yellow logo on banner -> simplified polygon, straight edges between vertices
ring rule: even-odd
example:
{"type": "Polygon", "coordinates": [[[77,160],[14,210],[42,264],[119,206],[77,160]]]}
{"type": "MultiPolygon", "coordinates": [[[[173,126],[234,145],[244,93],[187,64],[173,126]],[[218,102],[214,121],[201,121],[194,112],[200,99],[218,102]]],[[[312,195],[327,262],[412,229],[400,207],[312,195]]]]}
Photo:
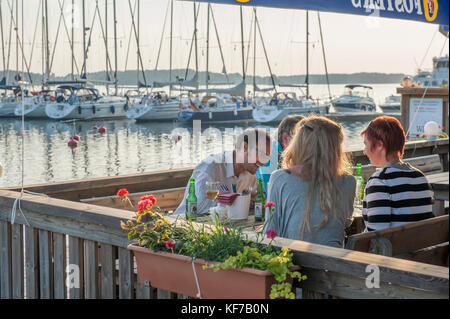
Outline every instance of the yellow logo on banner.
{"type": "Polygon", "coordinates": [[[250,1],[251,0],[235,0],[238,2],[242,3],[246,3],[250,1]]]}
{"type": "Polygon", "coordinates": [[[425,16],[426,20],[430,22],[435,20],[437,16],[438,10],[438,1],[436,0],[423,0],[425,16]]]}

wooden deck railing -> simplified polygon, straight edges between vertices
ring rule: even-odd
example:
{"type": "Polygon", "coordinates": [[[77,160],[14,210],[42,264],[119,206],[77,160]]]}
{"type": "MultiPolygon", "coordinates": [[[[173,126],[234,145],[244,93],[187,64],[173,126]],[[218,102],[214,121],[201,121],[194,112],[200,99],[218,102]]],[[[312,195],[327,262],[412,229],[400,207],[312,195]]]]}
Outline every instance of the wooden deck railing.
{"type": "MultiPolygon", "coordinates": [[[[21,200],[21,207],[30,226],[25,226],[25,220],[19,212],[13,225],[11,223],[11,208],[19,193],[8,190],[0,190],[0,298],[122,298],[153,298],[176,297],[172,293],[164,291],[156,291],[148,285],[142,285],[138,282],[132,253],[126,249],[129,242],[126,233],[120,227],[120,220],[129,219],[133,213],[125,210],[99,206],[41,196],[25,194],[21,200]]],[[[448,268],[360,252],[323,246],[300,241],[279,238],[274,241],[274,245],[287,245],[294,253],[296,263],[302,267],[302,272],[308,276],[307,280],[299,284],[305,296],[325,294],[343,298],[449,298],[449,275],[448,268]],[[366,283],[368,265],[377,265],[380,272],[380,288],[367,288],[366,283]]],[[[249,236],[256,236],[250,232],[249,236]]]]}

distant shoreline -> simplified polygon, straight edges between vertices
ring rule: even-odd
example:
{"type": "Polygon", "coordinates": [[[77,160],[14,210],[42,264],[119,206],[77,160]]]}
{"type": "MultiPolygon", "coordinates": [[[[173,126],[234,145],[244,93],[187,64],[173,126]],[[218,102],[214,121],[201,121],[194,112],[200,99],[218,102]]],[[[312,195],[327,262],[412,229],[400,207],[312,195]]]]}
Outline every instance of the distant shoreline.
{"type": "MultiPolygon", "coordinates": [[[[399,83],[405,75],[397,73],[381,73],[359,72],[361,73],[339,74],[328,74],[329,84],[394,84],[399,83]]],[[[150,84],[153,81],[163,82],[169,80],[169,70],[160,70],[156,71],[145,70],[145,79],[142,71],[139,72],[139,82],[150,84]]],[[[233,73],[226,75],[222,73],[209,72],[210,84],[219,83],[223,84],[230,83],[230,85],[239,83],[243,80],[241,74],[233,73]]],[[[274,81],[277,85],[286,84],[300,85],[305,83],[306,75],[278,76],[274,76],[274,81]]],[[[118,84],[134,86],[137,82],[137,77],[136,70],[128,71],[118,71],[118,84]]],[[[327,84],[327,80],[325,74],[311,74],[309,77],[309,84],[314,85],[327,84]]],[[[95,81],[96,80],[103,81],[107,80],[106,71],[101,72],[87,73],[87,79],[95,81]]],[[[42,74],[33,73],[29,74],[24,72],[25,81],[29,82],[30,75],[33,84],[38,85],[42,82],[42,74]]],[[[270,76],[256,76],[256,84],[261,85],[272,85],[272,80],[270,76]]],[[[185,78],[186,70],[177,69],[172,71],[172,82],[176,77],[185,78]]],[[[53,73],[50,77],[50,81],[67,80],[73,79],[70,74],[63,76],[55,76],[53,73]]],[[[203,86],[206,81],[206,72],[199,72],[199,84],[203,86]]],[[[11,70],[9,74],[9,84],[13,83],[16,71],[11,70]]],[[[253,76],[247,73],[246,83],[250,85],[253,84],[253,76]]],[[[187,78],[191,79],[195,71],[190,68],[187,78]]],[[[6,72],[0,72],[0,78],[4,77],[6,72]]],[[[113,72],[110,73],[109,79],[113,79],[113,72]]]]}

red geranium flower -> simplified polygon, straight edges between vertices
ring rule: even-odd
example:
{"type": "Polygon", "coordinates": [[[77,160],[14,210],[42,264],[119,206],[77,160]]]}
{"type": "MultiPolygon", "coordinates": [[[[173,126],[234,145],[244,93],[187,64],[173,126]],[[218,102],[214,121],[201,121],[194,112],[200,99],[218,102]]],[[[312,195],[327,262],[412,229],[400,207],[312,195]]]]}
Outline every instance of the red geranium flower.
{"type": "Polygon", "coordinates": [[[117,196],[119,197],[123,197],[128,195],[130,193],[126,190],[128,189],[122,188],[124,189],[119,189],[118,193],[117,191],[117,196]]]}
{"type": "Polygon", "coordinates": [[[149,208],[153,205],[152,202],[148,199],[144,199],[146,200],[142,200],[139,202],[137,207],[139,212],[141,212],[149,208]]]}
{"type": "Polygon", "coordinates": [[[157,201],[155,197],[152,195],[148,195],[141,197],[141,201],[148,200],[153,204],[151,205],[155,205],[157,201]]]}
{"type": "Polygon", "coordinates": [[[267,238],[272,239],[274,239],[277,235],[277,231],[274,229],[270,229],[266,231],[267,238]]]}
{"type": "Polygon", "coordinates": [[[169,249],[173,249],[175,245],[175,243],[171,241],[165,241],[166,248],[169,249]]]}
{"type": "Polygon", "coordinates": [[[268,206],[269,208],[275,206],[275,203],[270,201],[268,202],[263,206],[267,208],[268,206]]]}

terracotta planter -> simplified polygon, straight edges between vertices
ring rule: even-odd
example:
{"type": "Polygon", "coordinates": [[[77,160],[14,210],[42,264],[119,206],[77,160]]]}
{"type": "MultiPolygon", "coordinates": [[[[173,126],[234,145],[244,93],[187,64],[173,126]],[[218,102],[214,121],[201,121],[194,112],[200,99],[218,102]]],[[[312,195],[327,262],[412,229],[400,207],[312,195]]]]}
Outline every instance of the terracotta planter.
{"type": "MultiPolygon", "coordinates": [[[[200,288],[202,298],[207,299],[268,299],[270,295],[271,285],[277,282],[270,271],[265,271],[249,268],[222,270],[215,272],[211,269],[204,270],[202,267],[205,263],[214,264],[200,259],[195,259],[194,264],[200,288]]],[[[198,292],[193,270],[191,257],[164,252],[153,252],[152,250],[132,244],[128,246],[128,249],[133,251],[135,256],[140,280],[143,284],[145,280],[149,281],[151,286],[192,297],[196,297],[198,292]]],[[[301,267],[295,266],[291,270],[297,270],[301,267]]]]}

